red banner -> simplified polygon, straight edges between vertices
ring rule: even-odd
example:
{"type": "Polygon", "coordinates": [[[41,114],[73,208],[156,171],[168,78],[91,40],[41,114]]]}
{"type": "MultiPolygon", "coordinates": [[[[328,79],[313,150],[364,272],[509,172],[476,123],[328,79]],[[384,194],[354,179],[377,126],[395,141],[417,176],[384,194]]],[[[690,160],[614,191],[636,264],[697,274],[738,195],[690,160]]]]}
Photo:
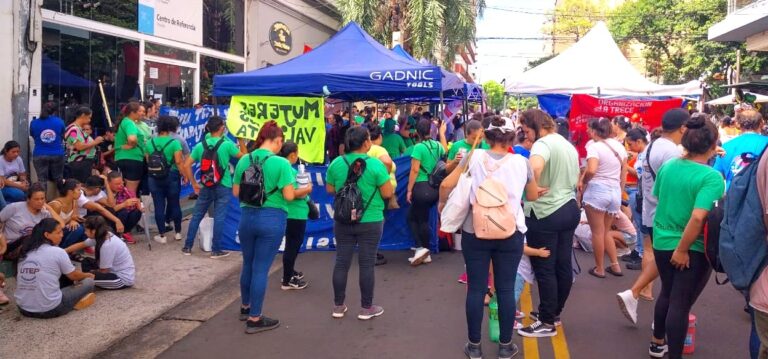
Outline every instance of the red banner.
{"type": "Polygon", "coordinates": [[[589,95],[575,94],[571,98],[571,105],[569,123],[569,129],[571,133],[571,140],[578,150],[581,158],[586,156],[585,144],[591,139],[587,133],[587,123],[589,119],[603,117],[611,118],[615,116],[626,116],[634,123],[640,123],[649,131],[660,126],[663,114],[670,109],[682,107],[682,99],[660,100],[634,100],[598,98],[589,95]]]}

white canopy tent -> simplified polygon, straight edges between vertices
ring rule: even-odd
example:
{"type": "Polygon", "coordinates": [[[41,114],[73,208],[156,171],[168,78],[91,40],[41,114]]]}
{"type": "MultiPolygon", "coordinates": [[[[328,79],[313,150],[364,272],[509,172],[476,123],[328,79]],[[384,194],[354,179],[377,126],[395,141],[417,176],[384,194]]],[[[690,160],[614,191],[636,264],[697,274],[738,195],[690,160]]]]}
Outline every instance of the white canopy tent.
{"type": "MultiPolygon", "coordinates": [[[[731,94],[706,102],[707,105],[734,105],[735,103],[733,94],[731,94]]],[[[752,94],[756,96],[755,103],[764,103],[768,102],[768,96],[760,94],[752,94]]]]}
{"type": "Polygon", "coordinates": [[[640,74],[629,62],[616,44],[604,22],[598,22],[582,39],[554,58],[524,73],[515,79],[507,80],[506,93],[535,94],[591,94],[629,96],[669,96],[700,95],[702,91],[699,80],[680,85],[661,85],[653,83],[640,74]]]}

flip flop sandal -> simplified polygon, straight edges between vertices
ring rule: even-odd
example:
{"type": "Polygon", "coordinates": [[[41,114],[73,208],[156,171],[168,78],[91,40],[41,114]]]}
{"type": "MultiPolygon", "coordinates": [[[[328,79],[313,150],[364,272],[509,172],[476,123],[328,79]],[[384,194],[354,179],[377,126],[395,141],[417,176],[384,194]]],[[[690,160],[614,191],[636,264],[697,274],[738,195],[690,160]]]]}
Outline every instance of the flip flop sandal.
{"type": "Polygon", "coordinates": [[[605,274],[603,274],[601,275],[596,272],[596,269],[598,268],[594,267],[587,272],[591,275],[598,278],[603,279],[605,278],[605,274]]]}
{"type": "Polygon", "coordinates": [[[617,272],[612,269],[611,266],[609,266],[605,268],[605,270],[606,272],[618,277],[622,277],[625,275],[621,272],[617,272]]]}

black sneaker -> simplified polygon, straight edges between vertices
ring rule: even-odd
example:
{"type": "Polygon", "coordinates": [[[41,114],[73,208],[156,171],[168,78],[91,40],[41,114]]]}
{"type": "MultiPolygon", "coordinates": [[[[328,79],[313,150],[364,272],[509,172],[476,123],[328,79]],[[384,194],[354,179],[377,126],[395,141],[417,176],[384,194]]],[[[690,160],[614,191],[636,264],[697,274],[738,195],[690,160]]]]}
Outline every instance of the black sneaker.
{"type": "MultiPolygon", "coordinates": [[[[532,311],[529,316],[534,321],[539,321],[539,314],[538,312],[532,311]]],[[[557,326],[561,326],[562,324],[560,316],[555,316],[555,320],[554,325],[557,326]]]]}
{"type": "Polygon", "coordinates": [[[210,258],[215,259],[217,259],[229,256],[230,254],[230,252],[222,251],[211,252],[210,258]]]}
{"type": "Polygon", "coordinates": [[[536,321],[529,326],[518,330],[518,334],[525,337],[532,337],[536,338],[541,337],[551,337],[556,335],[557,333],[556,329],[554,325],[544,323],[540,321],[536,321]]]}
{"type": "Polygon", "coordinates": [[[283,290],[298,290],[306,288],[308,285],[308,283],[294,276],[295,277],[292,277],[290,281],[286,283],[282,283],[281,288],[283,290]]]}
{"type": "Polygon", "coordinates": [[[376,262],[375,261],[375,266],[378,266],[383,265],[387,263],[387,259],[382,255],[383,254],[377,253],[376,262]]]}
{"type": "Polygon", "coordinates": [[[247,320],[245,332],[248,334],[252,334],[265,331],[271,330],[279,327],[279,320],[273,319],[262,315],[258,321],[247,320]]]}
{"type": "Polygon", "coordinates": [[[192,251],[190,247],[183,247],[185,248],[181,248],[183,249],[181,250],[184,255],[191,255],[192,253],[192,251]]]}
{"type": "Polygon", "coordinates": [[[470,359],[482,359],[482,353],[481,344],[466,343],[464,350],[465,355],[470,359]]]}
{"type": "Polygon", "coordinates": [[[294,271],[292,276],[300,280],[304,279],[304,273],[299,271],[294,271]]]}
{"type": "Polygon", "coordinates": [[[242,308],[241,306],[240,310],[239,319],[241,321],[245,321],[248,319],[249,315],[249,308],[242,308]]]}
{"type": "Polygon", "coordinates": [[[665,344],[657,344],[653,342],[651,342],[649,346],[649,356],[655,358],[663,358],[668,351],[668,346],[665,344]]]}
{"type": "Polygon", "coordinates": [[[499,344],[499,349],[498,358],[501,359],[510,359],[515,356],[519,353],[519,349],[518,348],[515,344],[509,343],[507,344],[499,344]]]}
{"type": "Polygon", "coordinates": [[[629,270],[642,270],[642,260],[640,261],[627,263],[625,267],[629,270]]]}
{"type": "Polygon", "coordinates": [[[630,254],[628,255],[622,256],[620,259],[625,262],[635,262],[641,260],[641,258],[636,250],[632,250],[630,254]]]}

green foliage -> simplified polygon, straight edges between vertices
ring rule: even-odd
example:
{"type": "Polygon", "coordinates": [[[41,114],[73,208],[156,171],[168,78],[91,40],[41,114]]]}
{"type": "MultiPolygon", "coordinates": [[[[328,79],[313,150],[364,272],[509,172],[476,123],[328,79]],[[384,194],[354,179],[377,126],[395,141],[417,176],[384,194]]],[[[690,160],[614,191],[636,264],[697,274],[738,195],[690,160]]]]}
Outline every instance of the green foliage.
{"type": "Polygon", "coordinates": [[[496,110],[500,110],[504,105],[504,87],[499,83],[495,81],[491,80],[483,83],[483,90],[486,96],[487,104],[489,108],[496,110]]]}
{"type": "Polygon", "coordinates": [[[597,1],[589,0],[565,0],[560,2],[551,15],[552,20],[544,27],[543,32],[552,35],[553,37],[562,36],[572,37],[577,41],[583,36],[594,26],[597,21],[605,19],[604,12],[606,6],[604,0],[597,1]]]}
{"type": "Polygon", "coordinates": [[[557,56],[556,54],[552,54],[535,60],[529,61],[527,66],[526,71],[531,69],[544,63],[557,56]]]}
{"type": "MultiPolygon", "coordinates": [[[[736,49],[744,49],[744,44],[715,42],[706,40],[709,27],[724,19],[726,12],[726,0],[630,0],[618,7],[610,16],[609,26],[614,37],[621,43],[637,42],[645,45],[644,56],[647,61],[649,73],[662,78],[664,83],[679,83],[702,78],[710,82],[711,75],[723,71],[729,65],[735,65],[736,49]]],[[[763,71],[768,64],[768,56],[761,54],[748,54],[742,50],[742,78],[751,74],[763,71]]]]}

